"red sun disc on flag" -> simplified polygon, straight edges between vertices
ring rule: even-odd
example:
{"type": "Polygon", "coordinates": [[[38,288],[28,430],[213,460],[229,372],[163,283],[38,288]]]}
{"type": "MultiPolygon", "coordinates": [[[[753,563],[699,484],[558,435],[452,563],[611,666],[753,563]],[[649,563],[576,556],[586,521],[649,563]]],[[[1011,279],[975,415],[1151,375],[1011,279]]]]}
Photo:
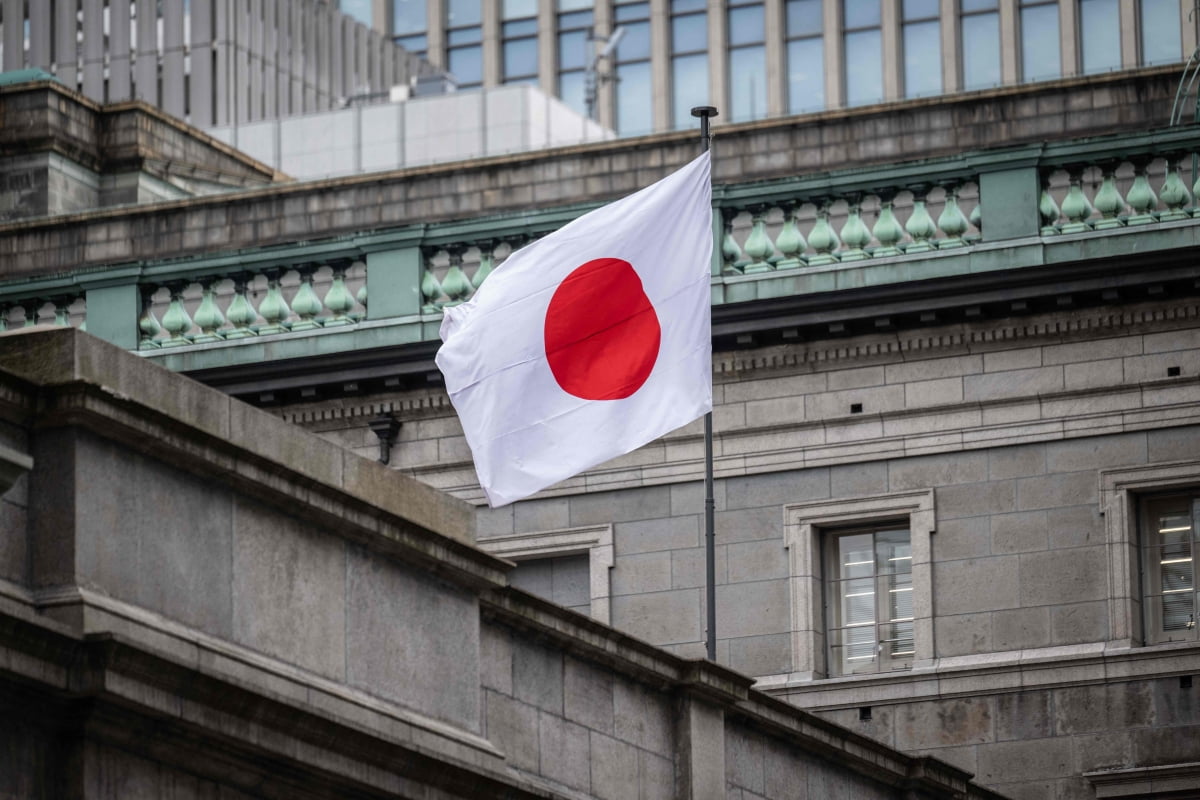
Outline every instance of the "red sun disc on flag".
{"type": "Polygon", "coordinates": [[[551,299],[545,316],[544,341],[548,364],[559,386],[571,395],[589,400],[623,399],[634,394],[647,380],[657,359],[661,336],[659,321],[637,273],[629,262],[614,257],[590,260],[576,268],[562,281],[551,299]]]}

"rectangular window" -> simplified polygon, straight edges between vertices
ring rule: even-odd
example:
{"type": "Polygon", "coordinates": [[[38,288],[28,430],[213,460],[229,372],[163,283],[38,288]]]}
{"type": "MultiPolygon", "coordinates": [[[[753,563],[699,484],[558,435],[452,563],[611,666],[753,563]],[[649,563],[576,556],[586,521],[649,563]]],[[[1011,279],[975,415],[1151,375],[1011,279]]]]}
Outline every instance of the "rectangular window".
{"type": "Polygon", "coordinates": [[[1145,630],[1147,643],[1197,640],[1197,606],[1195,557],[1200,538],[1200,496],[1193,493],[1145,499],[1142,520],[1142,577],[1145,596],[1145,630]]]}
{"type": "Polygon", "coordinates": [[[843,0],[844,26],[844,52],[853,56],[845,58],[846,105],[853,106],[881,102],[883,98],[882,79],[882,53],[880,0],[843,0]]]}
{"type": "Polygon", "coordinates": [[[427,49],[427,40],[426,33],[427,27],[426,4],[425,0],[393,0],[393,38],[395,42],[409,52],[424,55],[427,49]]]}
{"type": "Polygon", "coordinates": [[[704,4],[691,0],[675,0],[671,5],[672,127],[677,128],[690,127],[694,121],[690,114],[690,108],[709,104],[709,89],[707,47],[708,28],[704,4]]]}
{"type": "Polygon", "coordinates": [[[1058,78],[1061,74],[1059,23],[1059,8],[1057,2],[1022,3],[1020,10],[1022,71],[1022,79],[1028,82],[1058,78]]]}
{"type": "Polygon", "coordinates": [[[970,90],[1000,85],[1001,80],[998,7],[996,0],[961,0],[962,13],[961,24],[963,59],[963,84],[965,89],[970,90]]]}
{"type": "MultiPolygon", "coordinates": [[[[502,25],[503,82],[536,84],[538,69],[537,24],[536,17],[527,17],[512,19],[506,18],[502,25]]],[[[513,3],[506,3],[505,12],[509,11],[513,3]]],[[[522,7],[516,10],[527,10],[522,7]]]]}
{"type": "Polygon", "coordinates": [[[904,81],[904,97],[916,97],[936,95],[942,92],[939,4],[936,0],[902,0],[902,30],[904,81]]]}
{"type": "Polygon", "coordinates": [[[587,113],[585,71],[594,48],[591,32],[593,13],[590,9],[590,2],[582,4],[587,10],[574,10],[579,4],[573,0],[559,0],[560,13],[558,17],[558,95],[568,106],[582,114],[587,113]]]}
{"type": "Polygon", "coordinates": [[[793,113],[823,110],[826,105],[824,90],[825,85],[824,74],[823,21],[821,0],[788,0],[786,7],[787,45],[788,110],[793,113]]]}
{"type": "Polygon", "coordinates": [[[1121,57],[1118,0],[1080,0],[1080,35],[1083,73],[1088,74],[1118,69],[1121,64],[1121,57]]]}
{"type": "Polygon", "coordinates": [[[880,528],[828,534],[825,542],[827,586],[826,591],[827,628],[830,652],[829,662],[832,674],[849,675],[911,668],[915,653],[912,569],[912,552],[908,527],[886,526],[880,528]]]}
{"type": "Polygon", "coordinates": [[[863,497],[802,502],[785,506],[785,546],[788,550],[793,642],[791,672],[800,681],[922,667],[933,664],[931,537],[937,526],[933,491],[926,489],[863,497]]]}
{"type": "Polygon", "coordinates": [[[480,3],[469,0],[449,0],[446,7],[447,67],[449,71],[455,78],[460,88],[472,88],[482,85],[482,36],[480,3]]]}
{"type": "Polygon", "coordinates": [[[767,111],[767,99],[765,44],[765,21],[763,4],[759,2],[730,7],[727,12],[729,57],[729,86],[731,113],[730,117],[733,122],[755,119],[764,116],[767,111]]]}
{"type": "Polygon", "coordinates": [[[1175,0],[1140,0],[1140,23],[1141,63],[1145,65],[1176,62],[1181,60],[1182,52],[1179,3],[1175,0]]]}
{"type": "Polygon", "coordinates": [[[636,2],[617,5],[614,9],[614,31],[618,26],[626,31],[615,52],[616,102],[616,130],[623,136],[647,133],[652,130],[652,97],[650,63],[650,7],[648,2],[636,2]]]}

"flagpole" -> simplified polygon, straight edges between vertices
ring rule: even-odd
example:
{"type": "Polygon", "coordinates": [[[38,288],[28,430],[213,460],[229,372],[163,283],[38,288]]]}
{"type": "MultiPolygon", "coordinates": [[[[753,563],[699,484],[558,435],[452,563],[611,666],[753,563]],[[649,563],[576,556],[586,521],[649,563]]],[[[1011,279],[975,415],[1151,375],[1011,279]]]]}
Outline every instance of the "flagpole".
{"type": "MultiPolygon", "coordinates": [[[[715,509],[713,473],[713,450],[712,411],[704,416],[705,472],[705,542],[706,564],[706,648],[707,658],[711,661],[716,662],[716,614],[715,591],[715,509]]],[[[691,114],[700,119],[702,152],[709,152],[711,142],[710,118],[718,115],[717,108],[710,106],[700,106],[691,108],[691,114]]]]}

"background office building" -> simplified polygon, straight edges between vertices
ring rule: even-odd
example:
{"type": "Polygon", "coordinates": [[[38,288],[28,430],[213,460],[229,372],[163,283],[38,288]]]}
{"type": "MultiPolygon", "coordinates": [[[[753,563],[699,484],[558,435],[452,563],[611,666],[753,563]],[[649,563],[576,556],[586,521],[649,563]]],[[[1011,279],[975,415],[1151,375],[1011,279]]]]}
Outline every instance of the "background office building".
{"type": "Polygon", "coordinates": [[[626,29],[612,57],[598,64],[597,108],[599,120],[626,136],[691,126],[690,106],[709,103],[720,107],[723,121],[739,121],[937,95],[1182,61],[1197,45],[1191,0],[742,0],[345,0],[341,9],[392,34],[401,45],[455,74],[463,87],[528,81],[584,112],[587,62],[617,27],[626,29]]]}
{"type": "Polygon", "coordinates": [[[62,83],[101,104],[141,99],[199,127],[226,126],[338,108],[351,98],[386,96],[390,88],[434,71],[419,58],[390,43],[386,37],[337,10],[337,3],[324,0],[23,0],[0,0],[0,72],[36,68],[52,73],[62,83]]]}

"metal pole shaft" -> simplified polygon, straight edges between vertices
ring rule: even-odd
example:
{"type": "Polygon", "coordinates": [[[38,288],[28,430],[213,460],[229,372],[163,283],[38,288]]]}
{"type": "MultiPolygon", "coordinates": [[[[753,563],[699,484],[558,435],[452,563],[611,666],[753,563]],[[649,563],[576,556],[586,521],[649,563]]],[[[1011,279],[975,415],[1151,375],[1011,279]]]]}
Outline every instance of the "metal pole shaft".
{"type": "MultiPolygon", "coordinates": [[[[705,467],[705,543],[706,565],[706,652],[708,660],[716,662],[716,612],[715,589],[715,507],[713,473],[713,448],[712,415],[711,410],[704,419],[705,467]]],[[[711,139],[709,119],[718,113],[716,108],[709,106],[702,106],[691,109],[692,115],[700,119],[701,127],[701,144],[703,152],[709,152],[711,139]]]]}

